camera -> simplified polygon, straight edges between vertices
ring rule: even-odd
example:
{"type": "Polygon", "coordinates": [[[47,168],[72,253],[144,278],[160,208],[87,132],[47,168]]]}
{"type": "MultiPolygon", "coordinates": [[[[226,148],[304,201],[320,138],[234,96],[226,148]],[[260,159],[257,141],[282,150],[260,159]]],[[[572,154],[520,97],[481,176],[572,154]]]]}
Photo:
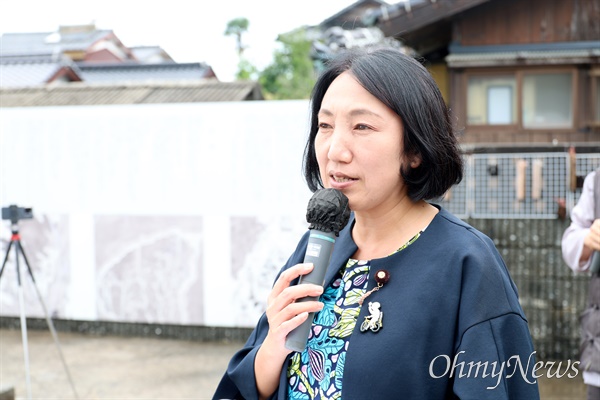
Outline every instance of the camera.
{"type": "Polygon", "coordinates": [[[9,205],[11,206],[2,208],[2,220],[10,220],[12,224],[16,224],[20,219],[29,219],[33,218],[33,213],[31,208],[18,207],[17,205],[9,205]]]}

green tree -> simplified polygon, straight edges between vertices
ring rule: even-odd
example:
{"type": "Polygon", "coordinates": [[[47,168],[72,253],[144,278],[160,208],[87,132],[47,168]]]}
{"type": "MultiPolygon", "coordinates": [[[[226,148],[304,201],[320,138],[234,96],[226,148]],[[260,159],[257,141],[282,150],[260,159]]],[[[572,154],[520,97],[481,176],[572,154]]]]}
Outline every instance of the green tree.
{"type": "Polygon", "coordinates": [[[236,74],[236,79],[244,81],[251,80],[257,80],[259,73],[258,69],[246,59],[242,58],[238,64],[238,70],[236,74]]]}
{"type": "Polygon", "coordinates": [[[247,32],[249,25],[248,19],[244,18],[237,18],[228,22],[226,29],[224,33],[227,36],[234,36],[236,39],[236,45],[239,59],[238,64],[238,70],[236,73],[236,80],[256,80],[259,72],[255,66],[251,64],[248,60],[244,58],[243,54],[246,47],[243,45],[242,38],[243,34],[247,32]]]}
{"type": "Polygon", "coordinates": [[[264,69],[260,74],[259,79],[265,98],[278,100],[287,99],[308,99],[316,80],[313,66],[313,62],[310,55],[311,47],[311,41],[307,39],[305,30],[298,30],[290,33],[279,35],[277,41],[281,43],[281,48],[274,52],[274,61],[264,69]]]}
{"type": "Polygon", "coordinates": [[[234,19],[228,22],[226,29],[224,33],[227,36],[234,36],[236,39],[238,55],[241,61],[245,47],[244,48],[242,41],[242,35],[247,32],[249,25],[248,19],[242,17],[234,19]]]}

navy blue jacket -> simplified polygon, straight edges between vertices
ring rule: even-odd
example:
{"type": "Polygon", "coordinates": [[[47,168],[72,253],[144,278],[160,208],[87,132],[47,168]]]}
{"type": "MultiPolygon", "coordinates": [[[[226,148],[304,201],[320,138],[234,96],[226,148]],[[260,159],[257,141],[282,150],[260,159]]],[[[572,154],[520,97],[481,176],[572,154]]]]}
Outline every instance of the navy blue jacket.
{"type": "MultiPolygon", "coordinates": [[[[517,290],[498,251],[488,237],[441,208],[436,216],[417,241],[403,250],[385,258],[372,260],[368,291],[375,286],[374,272],[382,268],[390,271],[390,279],[381,290],[372,294],[370,300],[378,301],[384,314],[383,327],[379,332],[360,332],[360,324],[368,314],[368,307],[362,307],[347,351],[343,377],[342,400],[391,399],[429,400],[444,399],[507,399],[530,400],[539,399],[538,385],[531,373],[536,360],[526,319],[518,301],[517,290]]],[[[214,395],[214,399],[257,399],[254,371],[254,357],[268,330],[268,322],[264,313],[244,347],[233,357],[214,395]]],[[[336,242],[325,281],[328,285],[357,249],[351,235],[352,219],[336,242]]],[[[303,237],[282,271],[303,261],[309,233],[303,237]]],[[[287,361],[282,369],[279,388],[271,399],[287,399],[287,361]]]]}

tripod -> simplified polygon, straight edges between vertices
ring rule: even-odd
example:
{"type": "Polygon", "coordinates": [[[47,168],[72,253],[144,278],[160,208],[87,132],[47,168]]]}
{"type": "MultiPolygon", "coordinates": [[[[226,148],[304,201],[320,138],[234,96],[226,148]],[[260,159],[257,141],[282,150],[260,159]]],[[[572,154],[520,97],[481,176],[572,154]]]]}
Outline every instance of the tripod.
{"type": "Polygon", "coordinates": [[[4,271],[9,255],[11,249],[14,245],[15,253],[15,260],[18,285],[18,292],[20,307],[20,321],[23,345],[26,376],[26,383],[28,399],[32,399],[31,390],[31,384],[29,363],[29,359],[27,330],[21,274],[19,264],[19,256],[22,256],[36,291],[39,300],[42,306],[46,320],[58,350],[59,355],[63,364],[71,386],[76,398],[79,398],[74,386],[72,378],[64,358],[55,328],[52,321],[49,317],[46,307],[35,281],[35,279],[21,243],[17,222],[13,221],[11,227],[12,234],[0,272],[0,280],[4,271]]]}

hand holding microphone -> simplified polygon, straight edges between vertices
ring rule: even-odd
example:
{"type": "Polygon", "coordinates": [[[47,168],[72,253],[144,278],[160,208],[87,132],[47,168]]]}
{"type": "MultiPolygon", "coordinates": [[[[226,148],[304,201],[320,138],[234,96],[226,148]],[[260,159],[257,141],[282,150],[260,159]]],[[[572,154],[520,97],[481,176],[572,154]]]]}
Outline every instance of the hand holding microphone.
{"type": "Polygon", "coordinates": [[[315,312],[322,309],[323,304],[317,300],[323,291],[324,277],[329,263],[335,240],[340,231],[348,222],[350,213],[347,197],[335,189],[323,189],[314,193],[309,202],[306,216],[309,223],[310,234],[303,263],[297,264],[283,271],[275,283],[268,298],[266,314],[269,325],[269,331],[256,356],[255,367],[264,372],[256,376],[259,392],[272,393],[278,381],[281,364],[291,350],[303,351],[306,345],[315,312]],[[300,278],[298,285],[290,285],[296,278],[300,278]],[[273,371],[272,375],[264,371],[273,371]]]}
{"type": "Polygon", "coordinates": [[[593,223],[588,234],[584,240],[584,245],[592,250],[590,269],[592,274],[598,274],[600,270],[600,219],[596,219],[593,223]]]}
{"type": "MultiPolygon", "coordinates": [[[[329,264],[336,238],[349,220],[350,212],[347,197],[341,192],[335,189],[323,189],[316,192],[310,200],[308,205],[306,217],[310,224],[309,229],[311,230],[303,263],[311,263],[315,266],[308,274],[301,276],[298,285],[309,283],[323,287],[326,271],[329,264]]],[[[300,352],[305,349],[315,313],[310,313],[308,317],[303,323],[288,334],[285,345],[287,349],[300,352]]],[[[319,298],[315,296],[307,296],[297,300],[297,302],[314,301],[319,298]]]]}

